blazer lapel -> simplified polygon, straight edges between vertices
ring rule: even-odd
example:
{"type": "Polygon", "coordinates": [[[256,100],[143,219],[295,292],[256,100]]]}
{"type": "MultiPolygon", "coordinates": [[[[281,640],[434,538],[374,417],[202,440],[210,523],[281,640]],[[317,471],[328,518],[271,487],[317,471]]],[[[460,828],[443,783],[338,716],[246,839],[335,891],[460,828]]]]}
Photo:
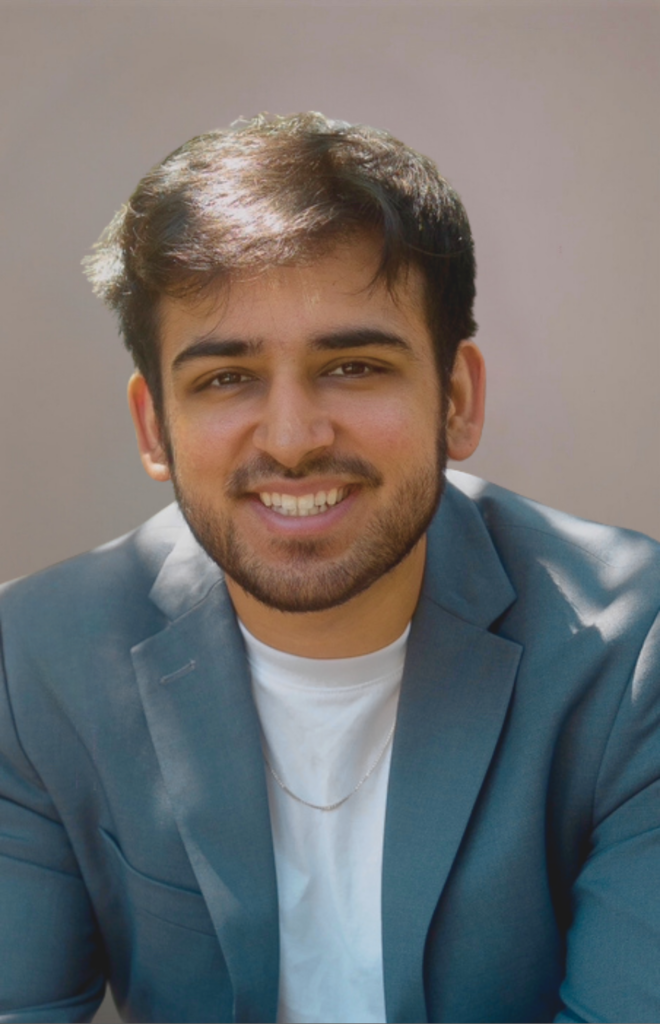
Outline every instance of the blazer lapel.
{"type": "Polygon", "coordinates": [[[516,598],[476,507],[450,485],[429,535],[426,577],[409,638],[391,765],[384,843],[382,891],[383,951],[387,1021],[422,1022],[427,1020],[423,981],[424,946],[430,922],[447,879],[504,723],[522,648],[488,631],[488,627],[516,598]]]}
{"type": "Polygon", "coordinates": [[[173,620],[166,629],[132,649],[132,655],[146,717],[176,821],[223,950],[233,986],[235,1019],[242,1022],[276,1020],[279,964],[279,934],[276,883],[267,794],[262,758],[258,717],[252,700],[249,672],[231,603],[219,571],[185,531],[164,565],[150,596],[173,620]]]}

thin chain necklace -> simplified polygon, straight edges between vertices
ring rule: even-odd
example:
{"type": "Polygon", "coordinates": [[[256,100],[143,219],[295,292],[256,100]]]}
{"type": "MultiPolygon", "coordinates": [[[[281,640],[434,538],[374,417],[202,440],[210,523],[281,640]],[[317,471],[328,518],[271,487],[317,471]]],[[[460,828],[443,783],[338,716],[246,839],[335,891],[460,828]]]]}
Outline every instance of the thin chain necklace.
{"type": "Polygon", "coordinates": [[[287,795],[299,803],[316,810],[327,812],[336,810],[350,799],[371,776],[382,760],[394,734],[396,722],[396,718],[384,743],[376,758],[362,778],[346,796],[336,802],[326,805],[318,805],[307,801],[298,796],[289,789],[274,769],[265,753],[263,754],[265,763],[270,773],[276,782],[287,795]]]}

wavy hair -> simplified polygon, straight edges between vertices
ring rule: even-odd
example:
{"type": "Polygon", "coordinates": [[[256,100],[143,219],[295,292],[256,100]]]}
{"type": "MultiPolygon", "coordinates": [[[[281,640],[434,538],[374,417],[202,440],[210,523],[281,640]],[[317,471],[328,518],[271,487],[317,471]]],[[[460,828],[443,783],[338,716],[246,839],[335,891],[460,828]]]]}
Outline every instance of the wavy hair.
{"type": "Polygon", "coordinates": [[[430,160],[382,130],[329,119],[319,113],[311,112],[282,117],[263,114],[190,139],[147,173],[82,263],[94,290],[117,315],[120,331],[138,369],[145,377],[160,416],[163,410],[158,337],[160,297],[192,297],[244,270],[312,261],[328,252],[334,244],[366,232],[375,232],[382,248],[374,281],[384,280],[391,292],[405,268],[418,266],[424,278],[425,315],[432,335],[441,384],[447,386],[459,342],[474,335],[475,257],[468,218],[459,197],[430,160]]]}

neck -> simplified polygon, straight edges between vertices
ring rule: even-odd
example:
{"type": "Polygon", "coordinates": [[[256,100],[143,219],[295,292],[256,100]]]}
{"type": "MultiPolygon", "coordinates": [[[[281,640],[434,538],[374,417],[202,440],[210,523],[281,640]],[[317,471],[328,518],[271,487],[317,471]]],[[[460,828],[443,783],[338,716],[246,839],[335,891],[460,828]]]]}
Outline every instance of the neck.
{"type": "Polygon", "coordinates": [[[227,576],[226,582],[236,613],[248,630],[260,641],[276,649],[300,656],[319,659],[353,657],[374,652],[392,643],[403,633],[415,610],[422,584],[426,552],[426,539],[424,536],[410,554],[397,566],[365,591],[344,604],[319,612],[289,613],[270,608],[258,601],[227,576]]]}

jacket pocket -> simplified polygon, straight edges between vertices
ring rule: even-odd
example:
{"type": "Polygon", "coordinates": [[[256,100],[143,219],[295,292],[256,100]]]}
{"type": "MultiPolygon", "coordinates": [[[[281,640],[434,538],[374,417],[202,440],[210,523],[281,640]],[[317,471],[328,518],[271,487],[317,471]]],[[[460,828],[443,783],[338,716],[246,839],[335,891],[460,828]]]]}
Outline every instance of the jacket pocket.
{"type": "Polygon", "coordinates": [[[214,937],[216,934],[204,898],[200,892],[176,886],[153,878],[134,868],[126,858],[115,839],[99,825],[98,831],[113,858],[113,870],[123,891],[128,898],[129,903],[137,910],[169,923],[214,937]]]}
{"type": "Polygon", "coordinates": [[[198,1024],[233,1021],[233,989],[225,960],[203,897],[200,892],[158,880],[140,871],[129,862],[114,837],[98,826],[104,862],[103,884],[97,887],[97,909],[108,957],[108,976],[122,1020],[137,1022],[194,1022],[198,1024]]]}

